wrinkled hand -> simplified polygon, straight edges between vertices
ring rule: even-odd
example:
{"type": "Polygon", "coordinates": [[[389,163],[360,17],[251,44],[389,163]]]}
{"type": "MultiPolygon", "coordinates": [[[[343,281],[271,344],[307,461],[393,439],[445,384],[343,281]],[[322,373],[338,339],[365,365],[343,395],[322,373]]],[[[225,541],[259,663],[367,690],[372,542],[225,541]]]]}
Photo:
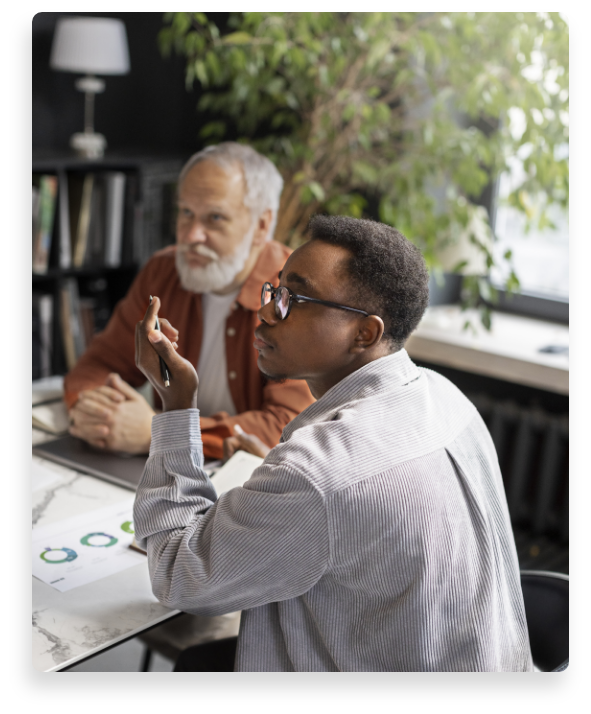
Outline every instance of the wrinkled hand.
{"type": "Polygon", "coordinates": [[[244,432],[240,425],[234,424],[234,436],[226,438],[223,442],[223,461],[226,462],[236,451],[243,450],[264,459],[271,449],[265,444],[255,434],[248,434],[244,432]]]}
{"type": "Polygon", "coordinates": [[[178,332],[164,319],[160,320],[161,331],[155,330],[156,318],[161,304],[158,297],[154,297],[151,305],[149,305],[143,320],[136,324],[135,337],[135,359],[136,365],[148,379],[161,398],[164,412],[197,407],[198,376],[195,369],[191,363],[176,353],[177,344],[170,339],[178,339],[178,332]],[[170,375],[170,387],[164,387],[160,371],[159,355],[166,362],[170,375]]]}
{"type": "Polygon", "coordinates": [[[69,430],[70,434],[86,441],[96,447],[113,451],[121,451],[133,454],[147,453],[149,451],[151,432],[151,420],[155,413],[146,400],[118,375],[113,373],[108,376],[105,386],[81,392],[77,401],[70,411],[71,426],[69,430]]]}

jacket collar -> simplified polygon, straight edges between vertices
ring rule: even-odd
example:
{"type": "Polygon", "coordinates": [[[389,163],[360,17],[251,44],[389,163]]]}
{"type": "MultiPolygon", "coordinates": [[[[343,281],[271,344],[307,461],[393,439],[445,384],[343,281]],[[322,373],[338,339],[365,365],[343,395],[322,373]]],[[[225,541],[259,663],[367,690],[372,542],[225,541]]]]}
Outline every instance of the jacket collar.
{"type": "Polygon", "coordinates": [[[405,349],[401,349],[397,352],[370,362],[346,377],[331,388],[318,400],[302,412],[284,428],[281,441],[287,441],[295,430],[312,423],[331,420],[344,405],[388,392],[394,391],[405,386],[418,379],[421,375],[419,368],[413,363],[405,349]]]}

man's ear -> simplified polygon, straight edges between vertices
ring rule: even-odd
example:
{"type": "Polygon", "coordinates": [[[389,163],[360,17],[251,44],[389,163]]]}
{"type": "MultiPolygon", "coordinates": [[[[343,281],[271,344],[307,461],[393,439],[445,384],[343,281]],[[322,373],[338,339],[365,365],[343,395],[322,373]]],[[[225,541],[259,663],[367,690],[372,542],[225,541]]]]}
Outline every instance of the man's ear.
{"type": "Polygon", "coordinates": [[[273,217],[273,211],[270,209],[266,209],[258,218],[253,237],[252,245],[260,246],[266,242],[273,217]]]}
{"type": "Polygon", "coordinates": [[[359,328],[350,351],[353,354],[359,354],[379,343],[384,332],[385,327],[382,319],[376,315],[369,315],[361,320],[359,328]]]}

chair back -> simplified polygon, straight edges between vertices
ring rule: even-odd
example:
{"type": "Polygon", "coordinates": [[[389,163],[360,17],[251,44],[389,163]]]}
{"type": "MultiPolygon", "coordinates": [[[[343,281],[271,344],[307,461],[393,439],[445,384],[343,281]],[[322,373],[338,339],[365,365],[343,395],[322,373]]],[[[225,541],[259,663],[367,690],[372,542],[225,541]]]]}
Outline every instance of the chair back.
{"type": "Polygon", "coordinates": [[[522,570],[520,574],[532,656],[535,666],[542,671],[562,671],[568,667],[569,628],[569,620],[568,575],[546,571],[522,570]]]}

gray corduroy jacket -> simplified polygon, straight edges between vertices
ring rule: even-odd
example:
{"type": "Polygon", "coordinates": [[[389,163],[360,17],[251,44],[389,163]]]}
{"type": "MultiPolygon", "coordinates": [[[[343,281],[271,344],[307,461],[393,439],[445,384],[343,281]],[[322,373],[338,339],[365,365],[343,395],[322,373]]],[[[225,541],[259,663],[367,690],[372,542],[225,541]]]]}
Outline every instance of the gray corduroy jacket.
{"type": "Polygon", "coordinates": [[[153,592],[163,604],[195,614],[214,615],[243,610],[236,662],[236,671],[532,671],[532,666],[516,551],[498,462],[490,435],[473,405],[444,376],[415,366],[404,350],[370,363],[341,381],[284,428],[282,439],[244,486],[218,496],[203,469],[198,409],[166,413],[153,418],[151,452],[135,501],[134,522],[138,543],[147,549],[153,592]]]}

